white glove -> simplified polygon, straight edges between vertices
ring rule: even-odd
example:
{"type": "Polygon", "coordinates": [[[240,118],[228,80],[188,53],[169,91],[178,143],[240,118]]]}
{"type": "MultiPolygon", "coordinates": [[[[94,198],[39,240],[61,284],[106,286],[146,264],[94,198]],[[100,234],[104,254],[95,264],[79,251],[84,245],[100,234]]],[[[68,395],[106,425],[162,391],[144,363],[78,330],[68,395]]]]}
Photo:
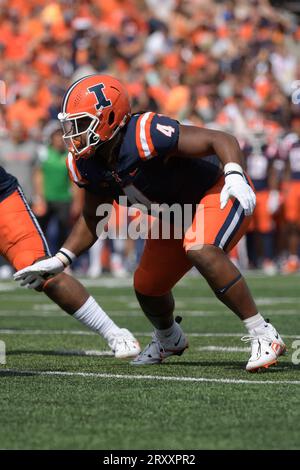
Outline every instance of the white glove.
{"type": "Polygon", "coordinates": [[[68,250],[64,249],[64,251],[60,251],[54,256],[41,261],[39,261],[15,273],[13,277],[15,281],[21,281],[20,285],[25,286],[29,288],[36,288],[40,286],[48,276],[54,275],[59,273],[63,271],[72,261],[76,256],[68,250]]]}
{"type": "Polygon", "coordinates": [[[234,197],[239,201],[245,212],[245,215],[248,216],[252,214],[254,210],[256,203],[256,197],[254,192],[251,187],[247,182],[244,176],[241,166],[235,163],[229,163],[224,166],[225,180],[225,184],[222,189],[220,196],[220,206],[222,210],[227,205],[229,198],[234,197]]]}
{"type": "Polygon", "coordinates": [[[277,212],[280,206],[280,194],[278,190],[271,190],[269,194],[268,200],[267,203],[267,207],[269,214],[273,215],[274,214],[277,212]]]}
{"type": "MultiPolygon", "coordinates": [[[[41,275],[37,274],[27,273],[29,274],[24,273],[23,277],[19,279],[22,279],[19,286],[30,288],[31,289],[35,289],[39,287],[43,284],[45,280],[41,275]]],[[[18,279],[14,279],[17,280],[19,280],[18,279]]]]}

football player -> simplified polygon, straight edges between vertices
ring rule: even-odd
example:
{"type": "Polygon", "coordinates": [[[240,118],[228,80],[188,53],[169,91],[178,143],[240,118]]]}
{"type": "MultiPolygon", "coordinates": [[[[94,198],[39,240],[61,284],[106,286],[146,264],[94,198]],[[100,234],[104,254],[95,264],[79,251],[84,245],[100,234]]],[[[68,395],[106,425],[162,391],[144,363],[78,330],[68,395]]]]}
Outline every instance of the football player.
{"type": "MultiPolygon", "coordinates": [[[[16,178],[8,173],[0,165],[0,252],[17,271],[41,259],[51,256],[44,236],[33,213],[30,208],[16,178]]],[[[105,339],[117,358],[135,357],[140,351],[139,343],[128,330],[119,328],[107,315],[92,296],[91,297],[81,283],[66,273],[61,273],[46,280],[38,276],[29,274],[24,279],[21,284],[44,292],[47,296],[66,312],[100,335],[105,339]]],[[[56,256],[64,262],[73,255],[67,250],[63,250],[56,256]]]]}
{"type": "Polygon", "coordinates": [[[256,132],[252,134],[251,138],[244,151],[247,156],[247,173],[250,177],[253,183],[256,193],[256,206],[252,220],[249,229],[250,234],[249,238],[252,239],[253,232],[258,235],[262,244],[262,250],[263,260],[262,267],[266,275],[272,275],[276,274],[277,268],[274,260],[275,254],[276,216],[278,214],[281,202],[281,198],[279,190],[279,181],[276,166],[277,147],[268,145],[264,134],[256,132]]]}
{"type": "Polygon", "coordinates": [[[285,345],[275,329],[259,312],[243,277],[226,254],[245,233],[255,206],[255,196],[248,178],[243,169],[243,157],[236,139],[227,133],[197,127],[181,125],[175,120],[165,116],[148,112],[131,115],[130,103],[125,86],[112,76],[96,74],[79,79],[67,91],[63,101],[62,111],[58,116],[64,130],[64,138],[69,149],[68,164],[72,180],[85,190],[85,201],[82,215],[58,254],[22,270],[15,275],[15,279],[24,279],[59,273],[77,256],[89,248],[96,241],[99,218],[96,214],[97,207],[104,202],[111,202],[126,194],[131,204],[138,202],[151,207],[152,202],[181,205],[190,204],[194,207],[194,219],[180,240],[175,235],[169,239],[152,237],[147,238],[142,258],[134,276],[134,285],[137,298],[145,314],[154,327],[153,339],[132,363],[136,365],[159,364],[167,357],[182,354],[189,344],[180,326],[174,319],[174,301],[171,288],[194,266],[203,275],[218,298],[240,317],[249,333],[243,340],[251,342],[252,350],[246,369],[252,371],[274,364],[285,349],[285,345]],[[193,228],[204,218],[203,239],[193,235],[193,228]]]}
{"type": "Polygon", "coordinates": [[[285,137],[282,142],[282,152],[286,162],[286,168],[284,186],[284,217],[287,228],[287,245],[289,256],[282,269],[283,273],[288,274],[299,271],[300,263],[298,253],[299,253],[300,237],[300,117],[294,117],[292,121],[292,132],[285,137]]]}

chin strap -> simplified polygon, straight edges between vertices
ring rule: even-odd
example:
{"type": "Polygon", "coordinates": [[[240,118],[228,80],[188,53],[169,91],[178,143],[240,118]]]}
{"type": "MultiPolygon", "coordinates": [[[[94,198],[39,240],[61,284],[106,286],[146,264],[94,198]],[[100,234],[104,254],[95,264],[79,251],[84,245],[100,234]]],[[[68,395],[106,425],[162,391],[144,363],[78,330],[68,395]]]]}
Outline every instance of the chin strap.
{"type": "Polygon", "coordinates": [[[228,283],[228,284],[221,288],[217,289],[214,290],[216,294],[217,295],[221,295],[225,294],[228,290],[242,278],[242,274],[239,274],[238,276],[228,283]]]}

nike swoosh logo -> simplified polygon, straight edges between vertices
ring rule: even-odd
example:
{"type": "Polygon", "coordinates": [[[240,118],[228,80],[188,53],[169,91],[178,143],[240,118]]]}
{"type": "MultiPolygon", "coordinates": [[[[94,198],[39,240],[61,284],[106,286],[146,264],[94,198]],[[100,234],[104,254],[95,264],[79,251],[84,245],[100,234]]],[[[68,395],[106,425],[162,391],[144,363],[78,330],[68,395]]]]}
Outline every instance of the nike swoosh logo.
{"type": "Polygon", "coordinates": [[[134,176],[135,176],[138,170],[138,168],[135,169],[135,170],[129,173],[129,175],[133,177],[134,176]]]}
{"type": "Polygon", "coordinates": [[[178,346],[179,343],[181,339],[182,335],[183,334],[181,334],[177,342],[173,344],[176,346],[178,346]]]}

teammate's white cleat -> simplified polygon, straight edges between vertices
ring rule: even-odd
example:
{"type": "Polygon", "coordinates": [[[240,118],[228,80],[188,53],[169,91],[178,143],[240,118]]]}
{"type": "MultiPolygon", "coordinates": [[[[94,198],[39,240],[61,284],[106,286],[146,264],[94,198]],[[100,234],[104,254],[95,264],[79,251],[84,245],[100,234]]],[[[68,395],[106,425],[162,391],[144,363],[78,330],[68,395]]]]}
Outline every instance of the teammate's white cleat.
{"type": "Polygon", "coordinates": [[[138,356],[134,360],[129,363],[132,365],[143,365],[160,364],[164,360],[169,357],[175,355],[180,356],[188,347],[188,341],[181,328],[178,324],[177,327],[177,331],[176,335],[169,339],[166,338],[163,342],[157,338],[155,332],[152,337],[152,340],[138,356]]]}
{"type": "Polygon", "coordinates": [[[115,356],[115,358],[120,359],[131,358],[135,357],[140,353],[141,349],[139,343],[133,335],[128,330],[123,328],[119,330],[119,332],[114,335],[112,335],[108,342],[109,347],[111,348],[115,356]]]}
{"type": "Polygon", "coordinates": [[[266,368],[277,363],[278,357],[285,353],[286,347],[282,339],[274,327],[269,322],[262,328],[254,330],[252,335],[242,337],[242,341],[247,342],[251,342],[251,356],[246,366],[246,370],[250,372],[255,372],[262,368],[266,368]]]}

